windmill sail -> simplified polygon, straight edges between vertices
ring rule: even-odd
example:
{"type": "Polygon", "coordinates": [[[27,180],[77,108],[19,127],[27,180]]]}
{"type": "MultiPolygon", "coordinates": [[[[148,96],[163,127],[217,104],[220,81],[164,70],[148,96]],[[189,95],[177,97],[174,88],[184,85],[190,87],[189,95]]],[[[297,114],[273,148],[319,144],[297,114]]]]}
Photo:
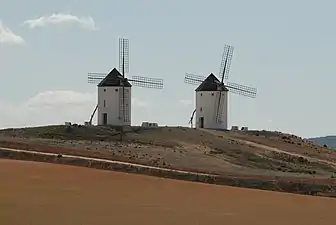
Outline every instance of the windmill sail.
{"type": "Polygon", "coordinates": [[[222,81],[223,83],[223,80],[227,80],[229,75],[233,53],[234,47],[229,45],[225,45],[224,47],[224,51],[223,51],[221,64],[219,74],[220,78],[222,81]]]}
{"type": "Polygon", "coordinates": [[[119,88],[119,92],[118,90],[119,96],[119,117],[120,119],[124,118],[124,122],[126,123],[130,122],[129,111],[130,111],[130,107],[128,103],[129,101],[130,96],[129,93],[129,89],[124,89],[124,93],[122,93],[122,88],[119,88]]]}
{"type": "Polygon", "coordinates": [[[215,112],[214,115],[216,123],[221,123],[223,122],[222,119],[224,108],[225,103],[224,92],[221,91],[216,94],[216,103],[214,111],[215,112]]]}
{"type": "MultiPolygon", "coordinates": [[[[230,69],[231,62],[233,54],[233,47],[228,45],[227,44],[224,48],[221,65],[220,71],[221,81],[221,85],[225,86],[224,85],[223,80],[228,78],[229,73],[230,69]]],[[[215,113],[216,117],[215,119],[216,123],[222,123],[221,116],[222,118],[223,106],[222,90],[220,90],[218,96],[218,100],[216,106],[218,107],[215,109],[215,113]]]]}

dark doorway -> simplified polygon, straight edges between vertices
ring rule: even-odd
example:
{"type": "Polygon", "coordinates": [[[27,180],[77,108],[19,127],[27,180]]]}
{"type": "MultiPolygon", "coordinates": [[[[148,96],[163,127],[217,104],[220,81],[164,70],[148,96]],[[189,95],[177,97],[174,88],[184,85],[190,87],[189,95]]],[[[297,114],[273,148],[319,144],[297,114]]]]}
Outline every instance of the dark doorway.
{"type": "Polygon", "coordinates": [[[200,128],[204,128],[204,117],[200,117],[199,120],[199,126],[200,128]]]}
{"type": "Polygon", "coordinates": [[[103,125],[107,125],[107,113],[103,113],[103,125]]]}

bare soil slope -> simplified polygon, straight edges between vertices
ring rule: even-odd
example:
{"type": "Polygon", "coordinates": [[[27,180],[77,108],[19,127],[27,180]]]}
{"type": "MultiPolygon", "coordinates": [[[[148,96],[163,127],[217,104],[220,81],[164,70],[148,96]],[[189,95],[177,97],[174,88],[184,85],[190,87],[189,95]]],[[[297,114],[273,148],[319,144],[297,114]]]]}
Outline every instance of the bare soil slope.
{"type": "Polygon", "coordinates": [[[217,186],[158,178],[68,166],[33,162],[27,162],[7,160],[0,160],[0,213],[1,223],[6,224],[63,225],[120,224],[130,225],[197,224],[267,225],[271,224],[276,225],[326,225],[333,224],[336,219],[334,211],[336,207],[336,200],[328,198],[305,196],[263,191],[217,186]]]}
{"type": "Polygon", "coordinates": [[[133,162],[150,165],[194,171],[199,171],[217,174],[229,174],[227,173],[250,175],[279,176],[305,177],[312,178],[331,178],[336,176],[336,152],[319,146],[295,136],[276,132],[259,131],[239,132],[232,132],[201,130],[179,127],[162,127],[154,129],[144,129],[140,127],[134,127],[127,129],[123,144],[119,142],[119,131],[112,127],[58,126],[48,126],[44,127],[0,130],[0,147],[9,147],[90,156],[133,162]]]}

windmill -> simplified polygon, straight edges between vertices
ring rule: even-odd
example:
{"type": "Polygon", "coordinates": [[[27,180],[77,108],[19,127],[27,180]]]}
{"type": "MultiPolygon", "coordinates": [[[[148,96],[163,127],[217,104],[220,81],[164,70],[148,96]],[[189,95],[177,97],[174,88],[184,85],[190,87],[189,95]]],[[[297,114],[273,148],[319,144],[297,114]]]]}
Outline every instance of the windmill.
{"type": "Polygon", "coordinates": [[[225,45],[222,57],[219,74],[220,75],[219,79],[212,73],[207,77],[186,73],[185,78],[185,83],[196,85],[199,85],[196,90],[196,108],[193,112],[189,123],[192,123],[195,112],[196,112],[196,127],[200,128],[221,129],[227,129],[228,105],[228,92],[248,97],[255,98],[257,93],[256,87],[254,88],[230,82],[226,82],[229,75],[233,53],[233,46],[225,45]]]}
{"type": "Polygon", "coordinates": [[[133,76],[130,80],[124,75],[129,72],[129,40],[124,38],[119,38],[119,71],[115,68],[108,73],[88,73],[88,83],[98,84],[98,103],[94,110],[89,123],[92,124],[92,118],[98,109],[98,125],[112,125],[121,126],[121,130],[123,130],[123,126],[127,125],[131,125],[131,89],[132,85],[146,88],[163,89],[163,79],[153,78],[138,76],[133,76]]]}

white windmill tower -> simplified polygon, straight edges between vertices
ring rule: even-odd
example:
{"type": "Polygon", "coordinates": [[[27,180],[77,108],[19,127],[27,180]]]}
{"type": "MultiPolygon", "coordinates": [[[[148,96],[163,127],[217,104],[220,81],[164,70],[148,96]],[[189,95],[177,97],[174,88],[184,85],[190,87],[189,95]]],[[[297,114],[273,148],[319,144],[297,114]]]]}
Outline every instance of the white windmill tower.
{"type": "Polygon", "coordinates": [[[151,78],[138,76],[134,76],[130,79],[125,77],[125,73],[129,73],[129,40],[124,38],[119,38],[119,70],[123,72],[121,73],[115,68],[111,70],[108,74],[104,73],[88,73],[88,82],[91,83],[98,84],[98,104],[96,106],[89,122],[91,125],[93,117],[98,109],[98,117],[97,124],[100,125],[127,126],[131,126],[131,91],[132,85],[141,87],[161,89],[163,88],[163,80],[161,79],[151,78]]]}
{"type": "Polygon", "coordinates": [[[224,83],[224,79],[227,80],[228,78],[233,52],[233,47],[225,44],[220,70],[220,77],[221,81],[212,73],[207,77],[186,73],[185,82],[194,85],[199,85],[196,89],[196,108],[193,112],[189,123],[192,125],[194,114],[196,114],[196,128],[221,129],[226,130],[228,127],[228,91],[237,94],[249,97],[255,98],[257,92],[256,88],[252,88],[247,86],[229,82],[224,83]]]}

